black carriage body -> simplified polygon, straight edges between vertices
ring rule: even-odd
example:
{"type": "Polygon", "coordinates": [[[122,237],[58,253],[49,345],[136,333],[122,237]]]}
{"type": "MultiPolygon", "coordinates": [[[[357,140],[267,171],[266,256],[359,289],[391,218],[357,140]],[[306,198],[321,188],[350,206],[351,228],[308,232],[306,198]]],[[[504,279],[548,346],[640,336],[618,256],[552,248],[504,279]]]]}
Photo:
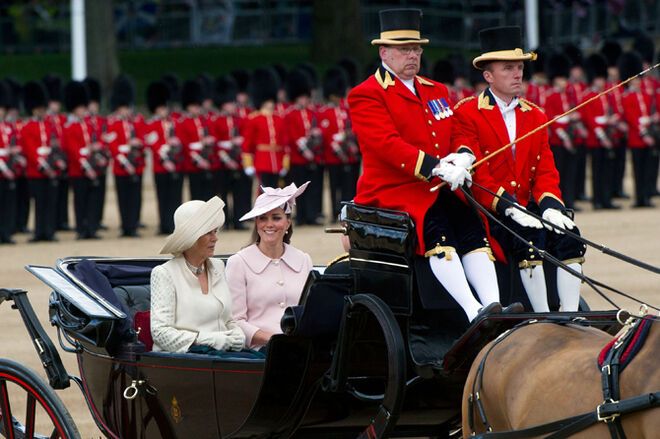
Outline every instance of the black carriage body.
{"type": "MultiPolygon", "coordinates": [[[[168,259],[70,258],[59,261],[56,268],[61,275],[114,315],[103,317],[87,314],[55,289],[50,308],[51,320],[76,351],[83,390],[98,426],[108,437],[135,438],[231,437],[235,438],[354,437],[364,432],[368,437],[401,436],[425,436],[448,437],[450,430],[460,427],[460,403],[462,388],[473,359],[484,345],[522,320],[545,317],[535,314],[499,315],[469,326],[456,306],[434,297],[443,295],[435,289],[422,295],[425,281],[418,271],[419,260],[414,254],[414,231],[408,215],[350,204],[346,226],[352,245],[350,257],[344,264],[311,272],[298,306],[286,309],[281,333],[271,339],[266,359],[211,358],[203,355],[147,352],[130,329],[134,308],[148,309],[149,271],[168,259]],[[101,297],[102,286],[89,287],[94,282],[75,270],[91,260],[103,274],[99,281],[111,284],[113,297],[101,297]],[[115,295],[124,299],[113,305],[115,295]]],[[[617,329],[615,315],[611,312],[581,313],[604,328],[617,329]]],[[[566,319],[581,315],[572,313],[566,319]]]]}

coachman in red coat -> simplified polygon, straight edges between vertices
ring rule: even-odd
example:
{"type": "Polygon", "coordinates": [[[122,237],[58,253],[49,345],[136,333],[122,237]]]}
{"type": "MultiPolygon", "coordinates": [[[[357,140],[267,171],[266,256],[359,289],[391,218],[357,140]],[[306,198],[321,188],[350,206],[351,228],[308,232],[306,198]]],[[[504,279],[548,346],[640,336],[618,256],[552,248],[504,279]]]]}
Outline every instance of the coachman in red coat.
{"type": "Polygon", "coordinates": [[[469,178],[466,169],[474,158],[468,154],[449,154],[453,118],[447,88],[443,85],[418,75],[423,45],[429,40],[420,38],[421,11],[413,9],[381,10],[381,36],[371,43],[378,46],[382,64],[374,74],[351,91],[348,98],[350,113],[363,160],[363,172],[357,183],[356,203],[408,212],[415,223],[418,241],[416,253],[427,257],[431,271],[440,284],[434,290],[420,289],[422,303],[427,307],[433,304],[444,307],[441,286],[457,301],[471,321],[479,315],[501,310],[494,268],[484,229],[476,212],[447,188],[439,192],[429,192],[438,181],[431,182],[434,176],[441,175],[456,188],[469,178]],[[477,301],[470,291],[468,280],[475,288],[482,302],[477,301]]]}
{"type": "MultiPolygon", "coordinates": [[[[543,219],[555,226],[577,230],[566,212],[559,187],[559,177],[548,142],[548,132],[544,129],[495,156],[477,168],[474,180],[490,192],[477,187],[473,189],[476,199],[499,216],[499,222],[490,221],[491,234],[518,265],[523,284],[535,312],[548,311],[548,302],[542,262],[539,255],[526,244],[530,241],[538,246],[545,242],[547,251],[579,272],[585,247],[562,233],[548,232],[542,237],[543,227],[540,221],[528,214],[524,208],[543,214],[543,219]],[[503,224],[525,237],[525,242],[518,241],[504,228],[503,224]]],[[[535,59],[534,53],[525,53],[520,49],[522,40],[521,30],[517,27],[499,27],[480,31],[483,54],[473,60],[473,66],[482,70],[489,87],[477,97],[470,98],[458,103],[454,108],[456,127],[451,143],[459,150],[468,149],[480,159],[545,123],[547,119],[542,110],[534,104],[517,96],[522,89],[523,61],[535,59]]],[[[576,311],[578,306],[580,279],[558,268],[558,289],[563,310],[576,311]]]]}

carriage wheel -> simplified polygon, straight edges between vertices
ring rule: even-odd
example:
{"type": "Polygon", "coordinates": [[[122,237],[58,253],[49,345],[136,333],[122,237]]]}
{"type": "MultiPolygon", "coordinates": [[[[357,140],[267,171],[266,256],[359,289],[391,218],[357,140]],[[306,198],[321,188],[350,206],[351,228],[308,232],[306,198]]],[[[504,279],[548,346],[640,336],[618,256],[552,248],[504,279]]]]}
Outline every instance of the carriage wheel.
{"type": "Polygon", "coordinates": [[[48,438],[79,439],[80,435],[71,416],[55,392],[32,370],[11,360],[0,359],[0,437],[8,439],[24,439],[29,438],[44,439],[48,438]],[[42,433],[36,432],[38,428],[42,433]]]}

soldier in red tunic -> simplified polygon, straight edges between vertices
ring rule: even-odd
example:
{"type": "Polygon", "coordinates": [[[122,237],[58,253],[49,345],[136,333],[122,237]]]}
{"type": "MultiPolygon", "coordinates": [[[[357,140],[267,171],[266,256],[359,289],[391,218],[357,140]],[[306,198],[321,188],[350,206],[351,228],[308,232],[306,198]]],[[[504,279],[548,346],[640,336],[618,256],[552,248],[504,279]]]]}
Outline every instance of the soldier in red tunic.
{"type": "MultiPolygon", "coordinates": [[[[537,246],[545,246],[548,252],[576,271],[580,271],[585,247],[559,230],[544,233],[541,221],[512,206],[512,202],[541,214],[545,220],[557,227],[577,230],[566,212],[559,187],[559,177],[548,142],[547,130],[541,130],[489,160],[477,169],[474,179],[499,197],[478,188],[473,191],[480,203],[495,212],[503,223],[537,246]]],[[[469,148],[479,159],[485,156],[545,123],[547,119],[541,108],[518,96],[522,88],[523,60],[534,60],[534,53],[523,53],[521,29],[513,26],[487,29],[480,32],[483,54],[473,60],[473,65],[481,70],[490,87],[478,96],[459,102],[454,109],[456,129],[451,141],[458,149],[469,148]]],[[[518,241],[498,223],[490,222],[490,229],[493,237],[510,255],[519,268],[521,280],[535,312],[545,312],[549,310],[544,271],[540,256],[525,243],[518,241]]],[[[574,311],[578,308],[580,279],[558,268],[557,275],[558,291],[562,309],[566,311],[574,311]]]]}
{"type": "MultiPolygon", "coordinates": [[[[440,176],[455,189],[471,178],[466,169],[475,157],[468,154],[450,154],[450,141],[453,119],[447,88],[441,84],[418,75],[423,44],[429,43],[427,39],[420,38],[421,11],[414,9],[395,9],[380,11],[381,36],[371,43],[379,46],[379,54],[382,64],[374,74],[351,91],[348,98],[351,118],[363,158],[363,172],[357,183],[356,203],[408,212],[416,226],[418,255],[427,256],[432,274],[465,312],[469,321],[485,314],[501,311],[495,271],[484,229],[476,212],[447,187],[435,193],[429,190],[439,181],[432,182],[433,176],[440,176]],[[468,282],[475,288],[481,302],[472,295],[468,282]]],[[[420,290],[422,303],[430,303],[426,295],[438,296],[441,286],[433,291],[420,290]]]]}
{"type": "Polygon", "coordinates": [[[142,141],[139,135],[139,119],[134,117],[132,108],[135,98],[133,85],[129,78],[120,75],[114,82],[109,105],[114,113],[108,117],[108,126],[107,131],[104,135],[104,141],[108,144],[113,160],[113,169],[119,210],[121,221],[121,236],[128,237],[138,237],[137,229],[142,201],[142,176],[144,168],[144,149],[142,141]]]}
{"type": "Polygon", "coordinates": [[[18,139],[27,160],[26,174],[31,197],[35,203],[35,222],[34,235],[30,242],[47,241],[55,241],[57,197],[60,171],[62,168],[61,157],[54,153],[50,143],[55,136],[53,127],[46,121],[47,97],[46,92],[41,83],[32,81],[27,83],[24,88],[24,105],[27,113],[31,115],[30,119],[21,126],[18,139]]]}
{"type": "Polygon", "coordinates": [[[343,105],[348,87],[348,81],[347,76],[343,68],[336,66],[326,72],[323,82],[323,93],[327,104],[320,108],[318,114],[319,126],[322,131],[323,141],[323,151],[325,167],[328,171],[329,179],[333,218],[337,218],[341,209],[341,201],[351,201],[355,196],[355,190],[359,173],[359,151],[356,139],[352,130],[347,108],[343,105]]]}
{"type": "MultiPolygon", "coordinates": [[[[654,207],[650,200],[656,184],[653,168],[658,166],[652,156],[657,140],[653,134],[653,116],[652,112],[653,98],[646,91],[641,80],[637,78],[627,84],[627,90],[623,98],[624,119],[628,127],[628,147],[631,151],[635,185],[635,208],[654,207]]],[[[626,52],[619,58],[619,68],[622,77],[627,78],[633,76],[642,70],[642,60],[636,52],[626,52]]]]}
{"type": "Polygon", "coordinates": [[[93,164],[92,137],[93,128],[86,119],[89,100],[88,91],[83,82],[71,81],[65,85],[64,93],[66,109],[69,113],[69,117],[63,128],[62,137],[62,146],[67,155],[69,164],[69,176],[74,195],[74,208],[76,224],[77,239],[98,239],[98,213],[101,197],[99,175],[93,164]]]}
{"type": "Polygon", "coordinates": [[[280,179],[287,175],[290,165],[289,145],[286,127],[283,119],[275,113],[275,105],[279,86],[276,75],[271,69],[262,68],[254,71],[249,88],[252,102],[258,110],[251,113],[243,123],[242,133],[244,138],[242,158],[244,171],[249,177],[257,176],[261,185],[265,187],[279,187],[280,179]]]}
{"type": "Polygon", "coordinates": [[[13,150],[16,143],[16,134],[14,125],[10,123],[6,120],[7,111],[10,105],[11,97],[11,89],[4,81],[0,81],[0,206],[2,206],[2,215],[0,215],[0,244],[14,244],[12,237],[15,228],[16,220],[16,163],[13,150]]]}
{"type": "Polygon", "coordinates": [[[147,105],[153,116],[146,122],[143,138],[145,144],[151,151],[158,206],[159,220],[159,234],[164,235],[171,234],[174,230],[173,216],[176,209],[182,202],[183,177],[182,172],[183,147],[181,142],[175,134],[175,122],[169,114],[168,102],[170,98],[170,88],[162,81],[157,81],[149,84],[146,94],[147,105]]]}
{"type": "Polygon", "coordinates": [[[212,128],[212,132],[218,143],[217,150],[221,165],[219,173],[219,195],[227,204],[227,218],[226,227],[230,226],[237,230],[246,228],[244,224],[238,220],[251,209],[252,179],[245,174],[242,166],[241,157],[244,140],[241,134],[241,128],[244,121],[238,114],[238,107],[236,102],[238,91],[238,86],[232,76],[226,75],[216,78],[214,100],[219,111],[212,128]]]}

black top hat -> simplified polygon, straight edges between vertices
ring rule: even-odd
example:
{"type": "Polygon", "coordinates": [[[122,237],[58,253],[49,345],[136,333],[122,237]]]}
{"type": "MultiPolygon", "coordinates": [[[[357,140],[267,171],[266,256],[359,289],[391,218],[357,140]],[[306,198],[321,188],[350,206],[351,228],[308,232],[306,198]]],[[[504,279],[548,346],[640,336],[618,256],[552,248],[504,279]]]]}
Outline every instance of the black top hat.
{"type": "Polygon", "coordinates": [[[585,72],[589,83],[593,82],[594,79],[599,78],[607,78],[608,74],[607,70],[608,66],[608,63],[606,59],[602,54],[598,53],[594,53],[588,57],[585,62],[585,72]]]}
{"type": "Polygon", "coordinates": [[[163,81],[154,81],[149,84],[146,91],[146,97],[147,105],[151,113],[155,113],[156,110],[160,107],[167,106],[168,102],[170,99],[170,89],[168,85],[163,81]]]}
{"type": "Polygon", "coordinates": [[[277,93],[280,87],[280,85],[276,75],[271,68],[258,68],[253,73],[248,87],[250,96],[254,107],[258,109],[267,101],[271,101],[275,102],[277,99],[277,93]]]}
{"type": "Polygon", "coordinates": [[[181,90],[181,104],[184,109],[190,105],[201,105],[203,98],[203,90],[202,86],[199,81],[195,80],[188,80],[183,83],[181,90]]]}
{"type": "Polygon", "coordinates": [[[236,97],[238,93],[238,86],[234,78],[230,75],[224,75],[216,78],[214,85],[214,102],[219,109],[223,104],[236,101],[236,97]]]}
{"type": "Polygon", "coordinates": [[[47,104],[47,92],[42,83],[35,81],[30,81],[23,86],[23,101],[26,112],[31,116],[34,109],[41,108],[46,108],[47,104]]]}
{"type": "Polygon", "coordinates": [[[91,77],[86,77],[83,81],[87,88],[89,95],[89,100],[95,102],[100,103],[101,99],[101,86],[99,81],[95,78],[91,77]]]}
{"type": "Polygon", "coordinates": [[[298,97],[305,96],[311,97],[312,85],[312,81],[307,71],[301,68],[297,68],[289,72],[286,78],[285,86],[288,99],[293,103],[298,97]]]}
{"type": "Polygon", "coordinates": [[[132,81],[128,76],[121,74],[114,81],[112,87],[110,99],[110,105],[111,111],[114,111],[120,107],[129,107],[133,105],[135,100],[135,89],[132,81]]]}
{"type": "Polygon", "coordinates": [[[71,113],[77,108],[82,106],[85,107],[89,104],[89,95],[88,90],[83,81],[76,81],[72,80],[67,83],[64,88],[64,102],[66,110],[71,113]]]}
{"type": "Polygon", "coordinates": [[[332,95],[342,98],[346,95],[346,92],[349,85],[348,75],[343,67],[339,65],[332,67],[325,72],[323,80],[323,94],[325,99],[329,99],[332,95]]]}
{"type": "Polygon", "coordinates": [[[422,38],[420,33],[422,13],[420,9],[388,9],[379,11],[380,23],[380,38],[371,41],[371,45],[394,45],[417,44],[427,44],[430,40],[422,38]]]}
{"type": "Polygon", "coordinates": [[[516,26],[504,26],[485,29],[479,32],[481,48],[483,53],[472,61],[475,68],[482,69],[484,63],[491,61],[519,61],[536,60],[536,54],[532,52],[524,53],[522,47],[522,32],[520,27],[516,26]]]}
{"type": "Polygon", "coordinates": [[[571,61],[567,56],[562,53],[558,52],[551,55],[547,61],[545,69],[547,75],[549,80],[552,81],[557,78],[561,77],[568,78],[570,74],[571,61]]]}
{"type": "Polygon", "coordinates": [[[643,70],[643,60],[639,53],[635,51],[626,52],[620,56],[618,61],[619,77],[624,80],[633,76],[634,76],[643,70]]]}

